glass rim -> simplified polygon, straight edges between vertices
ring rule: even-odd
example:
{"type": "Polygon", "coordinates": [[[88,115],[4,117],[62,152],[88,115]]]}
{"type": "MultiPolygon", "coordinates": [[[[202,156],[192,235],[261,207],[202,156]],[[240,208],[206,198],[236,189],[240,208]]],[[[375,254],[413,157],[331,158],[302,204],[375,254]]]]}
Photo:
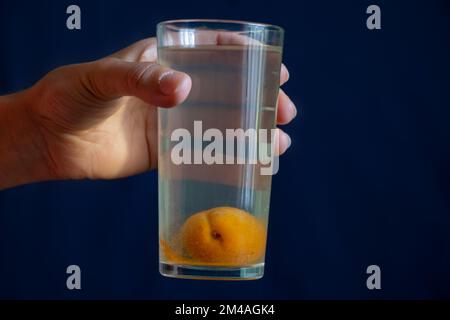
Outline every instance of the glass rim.
{"type": "Polygon", "coordinates": [[[168,20],[160,22],[157,25],[158,28],[166,26],[179,24],[184,23],[207,23],[211,24],[215,23],[220,24],[220,23],[225,24],[235,25],[248,26],[262,27],[269,31],[274,31],[284,33],[284,29],[280,26],[272,24],[255,22],[242,20],[238,20],[216,19],[174,19],[172,20],[168,20]]]}

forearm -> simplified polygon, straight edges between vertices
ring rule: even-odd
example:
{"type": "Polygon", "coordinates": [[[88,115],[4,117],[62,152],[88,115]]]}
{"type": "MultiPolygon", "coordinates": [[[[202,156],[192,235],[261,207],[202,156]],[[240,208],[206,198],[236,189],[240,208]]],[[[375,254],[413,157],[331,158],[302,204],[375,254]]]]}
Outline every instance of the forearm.
{"type": "Polygon", "coordinates": [[[33,122],[30,112],[30,105],[31,101],[27,98],[25,92],[6,96],[0,96],[0,190],[28,183],[46,180],[50,179],[46,165],[44,147],[39,130],[33,122]]]}

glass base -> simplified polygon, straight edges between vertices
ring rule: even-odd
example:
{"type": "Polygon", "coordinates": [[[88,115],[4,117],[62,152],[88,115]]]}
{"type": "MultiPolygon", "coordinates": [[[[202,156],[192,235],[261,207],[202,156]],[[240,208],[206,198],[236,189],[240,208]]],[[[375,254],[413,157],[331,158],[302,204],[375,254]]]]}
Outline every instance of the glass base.
{"type": "Polygon", "coordinates": [[[264,263],[262,263],[246,267],[238,267],[234,268],[226,267],[197,266],[181,265],[171,264],[160,262],[159,270],[162,275],[167,277],[204,280],[256,280],[262,278],[264,273],[264,263]]]}

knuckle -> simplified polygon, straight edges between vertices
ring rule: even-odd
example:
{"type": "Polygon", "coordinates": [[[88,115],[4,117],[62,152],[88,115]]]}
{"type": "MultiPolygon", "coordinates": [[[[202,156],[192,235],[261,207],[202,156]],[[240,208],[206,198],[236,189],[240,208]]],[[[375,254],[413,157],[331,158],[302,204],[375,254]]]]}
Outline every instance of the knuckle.
{"type": "Polygon", "coordinates": [[[88,98],[93,99],[97,98],[103,100],[108,100],[108,92],[111,91],[106,81],[103,81],[103,79],[114,67],[117,63],[118,59],[110,57],[106,57],[99,60],[91,62],[84,64],[84,68],[81,70],[78,83],[81,85],[82,90],[86,92],[88,98]]]}
{"type": "Polygon", "coordinates": [[[157,64],[137,64],[128,70],[126,77],[127,85],[130,90],[134,90],[139,87],[142,82],[144,78],[144,76],[150,76],[154,73],[157,68],[157,64]]]}
{"type": "Polygon", "coordinates": [[[87,68],[88,72],[98,72],[103,73],[103,72],[111,69],[119,60],[119,59],[112,57],[106,57],[99,60],[85,64],[89,67],[87,68]],[[91,67],[94,63],[95,64],[95,68],[91,67]]]}

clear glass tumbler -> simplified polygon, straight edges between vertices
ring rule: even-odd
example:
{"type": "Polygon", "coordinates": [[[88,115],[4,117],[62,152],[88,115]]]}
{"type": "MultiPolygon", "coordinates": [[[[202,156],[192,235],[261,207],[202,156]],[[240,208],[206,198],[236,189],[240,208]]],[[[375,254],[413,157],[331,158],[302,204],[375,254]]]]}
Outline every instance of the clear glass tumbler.
{"type": "Polygon", "coordinates": [[[186,101],[176,108],[158,110],[159,150],[159,217],[160,271],[163,276],[182,278],[232,280],[257,279],[263,277],[264,269],[272,174],[276,171],[275,130],[284,32],[282,28],[268,24],[221,20],[176,20],[159,23],[157,28],[158,48],[158,60],[160,64],[189,74],[192,80],[192,89],[186,101]]]}

